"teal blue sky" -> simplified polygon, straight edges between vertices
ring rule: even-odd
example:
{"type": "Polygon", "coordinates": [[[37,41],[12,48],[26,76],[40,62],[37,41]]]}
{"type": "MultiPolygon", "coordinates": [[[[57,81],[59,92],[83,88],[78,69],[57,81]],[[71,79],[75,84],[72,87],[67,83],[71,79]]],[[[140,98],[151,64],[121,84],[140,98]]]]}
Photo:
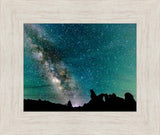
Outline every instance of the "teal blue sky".
{"type": "Polygon", "coordinates": [[[124,97],[124,92],[130,92],[136,99],[136,24],[24,24],[24,99],[38,99],[49,100],[53,102],[65,103],[70,99],[75,105],[81,105],[90,99],[90,95],[89,90],[92,89],[98,94],[102,93],[106,93],[110,94],[114,93],[119,96],[124,97]]]}

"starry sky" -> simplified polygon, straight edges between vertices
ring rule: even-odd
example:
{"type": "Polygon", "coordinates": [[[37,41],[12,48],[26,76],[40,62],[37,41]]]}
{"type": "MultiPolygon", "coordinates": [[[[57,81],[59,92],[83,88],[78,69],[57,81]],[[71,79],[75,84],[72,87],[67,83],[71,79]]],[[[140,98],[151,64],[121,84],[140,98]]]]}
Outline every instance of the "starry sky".
{"type": "Polygon", "coordinates": [[[110,94],[114,93],[118,96],[123,97],[125,92],[130,92],[136,100],[136,24],[24,24],[24,99],[37,99],[48,100],[52,102],[64,104],[71,100],[73,106],[77,106],[82,105],[90,100],[90,89],[94,90],[96,94],[106,93],[110,94]]]}

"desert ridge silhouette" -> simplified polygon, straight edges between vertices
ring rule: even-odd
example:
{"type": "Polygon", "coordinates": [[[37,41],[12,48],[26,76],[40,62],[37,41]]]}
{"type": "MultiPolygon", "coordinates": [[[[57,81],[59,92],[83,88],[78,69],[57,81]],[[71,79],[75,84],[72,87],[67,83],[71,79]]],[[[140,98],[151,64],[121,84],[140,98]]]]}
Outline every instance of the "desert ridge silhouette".
{"type": "Polygon", "coordinates": [[[133,95],[129,93],[125,93],[125,97],[124,99],[115,95],[114,93],[110,95],[101,93],[103,94],[96,95],[92,88],[90,91],[91,95],[90,94],[91,100],[87,103],[86,103],[82,106],[77,107],[73,107],[71,102],[70,99],[66,105],[59,104],[53,103],[52,103],[48,101],[43,101],[39,99],[39,100],[24,99],[24,111],[136,111],[136,102],[133,97],[133,95]]]}

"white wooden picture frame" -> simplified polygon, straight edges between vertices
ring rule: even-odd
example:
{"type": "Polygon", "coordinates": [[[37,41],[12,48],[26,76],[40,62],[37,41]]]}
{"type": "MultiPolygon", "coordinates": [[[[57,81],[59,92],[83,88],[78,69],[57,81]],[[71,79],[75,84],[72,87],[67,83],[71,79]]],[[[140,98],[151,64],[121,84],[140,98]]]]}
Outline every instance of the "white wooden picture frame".
{"type": "Polygon", "coordinates": [[[86,0],[88,1],[80,0],[12,0],[0,0],[0,135],[63,135],[61,134],[69,135],[160,135],[160,55],[160,0],[116,0],[112,1],[108,0],[86,0]],[[23,109],[23,23],[137,23],[137,112],[24,112],[23,109]]]}

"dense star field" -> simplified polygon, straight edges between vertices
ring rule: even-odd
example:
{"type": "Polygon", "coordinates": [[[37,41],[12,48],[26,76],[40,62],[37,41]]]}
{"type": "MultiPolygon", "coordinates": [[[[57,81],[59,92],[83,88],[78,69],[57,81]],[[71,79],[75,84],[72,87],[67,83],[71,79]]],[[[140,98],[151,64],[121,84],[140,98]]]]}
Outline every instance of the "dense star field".
{"type": "Polygon", "coordinates": [[[24,99],[37,99],[48,100],[52,102],[64,104],[71,100],[73,106],[77,106],[82,105],[90,100],[90,94],[89,90],[92,89],[98,94],[102,93],[106,93],[110,94],[114,93],[119,96],[123,97],[125,92],[130,92],[136,100],[136,24],[24,24],[24,99]]]}

